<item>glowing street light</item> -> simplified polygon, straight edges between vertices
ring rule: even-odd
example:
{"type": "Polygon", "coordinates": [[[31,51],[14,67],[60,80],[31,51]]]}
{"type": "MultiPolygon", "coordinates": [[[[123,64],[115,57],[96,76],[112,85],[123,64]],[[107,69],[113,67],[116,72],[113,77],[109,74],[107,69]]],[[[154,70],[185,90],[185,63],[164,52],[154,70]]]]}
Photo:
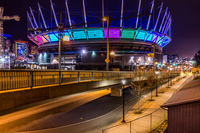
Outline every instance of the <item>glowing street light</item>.
{"type": "Polygon", "coordinates": [[[86,50],[82,50],[82,53],[85,54],[86,52],[86,50]]]}
{"type": "Polygon", "coordinates": [[[122,85],[123,85],[122,89],[122,93],[123,103],[123,118],[122,122],[126,122],[125,121],[124,117],[125,115],[124,102],[125,102],[124,99],[124,86],[126,82],[126,80],[122,80],[122,85]]]}
{"type": "Polygon", "coordinates": [[[66,45],[70,40],[69,36],[64,36],[62,39],[62,40],[66,45]]]}
{"type": "Polygon", "coordinates": [[[111,51],[110,55],[113,56],[115,55],[115,52],[113,51],[111,51]]]}

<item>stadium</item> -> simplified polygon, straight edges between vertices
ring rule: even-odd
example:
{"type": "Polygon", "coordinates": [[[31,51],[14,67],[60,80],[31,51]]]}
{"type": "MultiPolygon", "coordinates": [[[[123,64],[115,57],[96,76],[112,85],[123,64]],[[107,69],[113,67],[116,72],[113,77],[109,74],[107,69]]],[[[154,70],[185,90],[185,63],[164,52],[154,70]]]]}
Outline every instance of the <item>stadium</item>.
{"type": "Polygon", "coordinates": [[[132,70],[136,69],[138,65],[144,67],[152,66],[153,62],[151,57],[147,57],[147,54],[155,52],[157,56],[161,57],[162,51],[165,46],[171,42],[171,29],[172,17],[168,9],[164,7],[163,3],[157,3],[161,5],[156,6],[155,0],[147,2],[148,0],[144,2],[141,0],[116,0],[114,4],[111,6],[103,0],[91,1],[93,0],[77,0],[77,4],[72,4],[73,1],[67,0],[63,1],[64,9],[61,8],[55,4],[50,0],[50,10],[44,8],[38,2],[38,12],[33,10],[30,6],[30,11],[27,11],[28,24],[28,28],[37,29],[33,31],[28,31],[28,37],[31,41],[39,46],[38,62],[41,66],[45,66],[48,68],[57,68],[58,60],[58,45],[59,37],[68,36],[71,40],[66,44],[62,42],[61,49],[61,64],[62,69],[69,69],[73,70],[78,69],[83,69],[92,70],[90,69],[103,70],[107,69],[105,59],[107,59],[107,43],[109,43],[109,61],[109,70],[132,70]],[[61,32],[59,29],[62,22],[63,28],[61,32]],[[107,19],[104,23],[103,18],[107,19]]]}

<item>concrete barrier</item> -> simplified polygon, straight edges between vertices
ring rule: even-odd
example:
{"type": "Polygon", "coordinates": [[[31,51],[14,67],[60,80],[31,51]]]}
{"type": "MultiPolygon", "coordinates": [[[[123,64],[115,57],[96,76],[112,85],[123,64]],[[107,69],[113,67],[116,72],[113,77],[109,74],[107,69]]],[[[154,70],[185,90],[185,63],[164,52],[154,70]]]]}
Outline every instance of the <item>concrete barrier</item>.
{"type": "MultiPolygon", "coordinates": [[[[102,88],[102,89],[111,88],[114,86],[119,85],[121,85],[121,79],[114,79],[114,80],[94,81],[85,82],[68,84],[62,85],[52,86],[40,88],[30,89],[23,89],[10,91],[3,93],[5,92],[0,93],[0,111],[23,105],[40,101],[61,96],[78,93],[81,92],[92,90],[102,88]]],[[[126,79],[128,83],[129,81],[130,83],[131,79],[126,79]]]]}

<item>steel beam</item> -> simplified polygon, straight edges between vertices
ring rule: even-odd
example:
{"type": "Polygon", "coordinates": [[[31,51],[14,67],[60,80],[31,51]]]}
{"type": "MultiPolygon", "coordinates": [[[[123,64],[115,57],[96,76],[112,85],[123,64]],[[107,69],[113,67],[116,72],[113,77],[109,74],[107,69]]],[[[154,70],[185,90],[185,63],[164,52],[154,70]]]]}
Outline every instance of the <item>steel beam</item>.
{"type": "Polygon", "coordinates": [[[152,3],[152,4],[149,17],[148,22],[146,29],[147,31],[149,29],[149,25],[151,20],[152,13],[154,6],[154,1],[156,0],[153,0],[152,3]]]}
{"type": "Polygon", "coordinates": [[[66,7],[67,11],[69,24],[70,28],[72,28],[71,17],[70,16],[68,4],[68,0],[66,0],[65,3],[66,3],[66,7]]]}
{"type": "Polygon", "coordinates": [[[121,13],[121,14],[120,27],[122,27],[123,23],[123,12],[124,4],[124,0],[122,0],[121,13]]]}
{"type": "Polygon", "coordinates": [[[163,2],[160,7],[160,9],[157,19],[154,29],[155,32],[159,21],[160,16],[163,6],[163,2]]]}
{"type": "Polygon", "coordinates": [[[53,5],[52,0],[50,0],[51,6],[53,13],[56,25],[58,28],[58,23],[57,19],[53,5]]]}
{"type": "Polygon", "coordinates": [[[141,4],[141,0],[139,0],[138,10],[137,15],[136,25],[135,28],[138,28],[138,24],[140,12],[141,4]]]}
{"type": "Polygon", "coordinates": [[[165,11],[165,13],[160,26],[159,31],[160,33],[162,28],[166,15],[167,15],[168,7],[167,7],[165,11]]]}
{"type": "Polygon", "coordinates": [[[38,25],[36,21],[35,17],[31,8],[30,6],[30,11],[34,21],[34,23],[36,27],[37,29],[38,27],[38,25]]]}
{"type": "Polygon", "coordinates": [[[38,7],[40,12],[41,18],[42,16],[42,19],[45,29],[47,29],[47,27],[43,14],[39,3],[38,2],[38,7]]]}
{"type": "Polygon", "coordinates": [[[87,27],[87,20],[85,7],[85,0],[82,0],[83,4],[84,17],[85,27],[87,27]]]}

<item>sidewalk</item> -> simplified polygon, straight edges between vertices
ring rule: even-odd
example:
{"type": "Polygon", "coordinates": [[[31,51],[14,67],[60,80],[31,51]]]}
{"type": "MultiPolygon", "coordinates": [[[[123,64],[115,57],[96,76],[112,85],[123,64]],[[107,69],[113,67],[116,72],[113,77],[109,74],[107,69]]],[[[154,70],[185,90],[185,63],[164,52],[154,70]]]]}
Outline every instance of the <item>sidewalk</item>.
{"type": "MultiPolygon", "coordinates": [[[[142,133],[147,133],[159,126],[167,117],[167,111],[160,108],[160,106],[166,102],[173,94],[174,92],[182,86],[182,84],[184,84],[186,80],[190,78],[191,74],[189,77],[184,78],[172,85],[172,87],[167,89],[168,84],[163,85],[162,88],[164,91],[164,93],[158,93],[158,95],[158,97],[155,97],[155,91],[153,91],[153,100],[155,101],[149,101],[151,94],[145,95],[140,101],[140,108],[142,111],[142,113],[140,114],[135,114],[135,112],[137,109],[138,105],[136,103],[125,115],[125,119],[126,123],[122,123],[122,119],[113,124],[103,131],[103,133],[118,133],[116,132],[125,133],[133,132],[142,133]]],[[[158,90],[158,92],[161,90],[161,87],[159,87],[158,90]]],[[[173,81],[175,81],[179,78],[177,78],[173,81]]]]}

